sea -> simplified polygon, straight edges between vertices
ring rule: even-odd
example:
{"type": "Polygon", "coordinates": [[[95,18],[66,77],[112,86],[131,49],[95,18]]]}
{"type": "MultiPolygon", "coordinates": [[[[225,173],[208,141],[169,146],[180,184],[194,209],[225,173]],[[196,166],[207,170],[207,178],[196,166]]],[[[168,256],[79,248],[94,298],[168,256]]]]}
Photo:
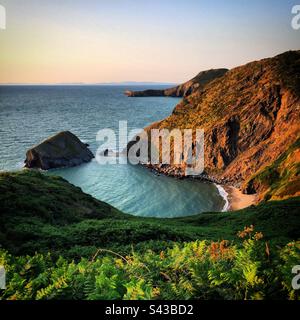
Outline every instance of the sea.
{"type": "MultiPolygon", "coordinates": [[[[69,85],[11,86],[0,86],[0,171],[10,171],[23,170],[26,150],[52,135],[62,131],[69,130],[90,146],[91,151],[95,154],[101,144],[96,138],[99,130],[111,129],[118,134],[119,126],[119,121],[127,121],[128,131],[144,127],[170,115],[180,99],[171,97],[154,97],[128,98],[123,91],[130,90],[159,89],[164,87],[156,85],[147,86],[101,85],[69,85]]],[[[106,202],[126,213],[138,216],[172,218],[193,215],[210,211],[224,211],[228,206],[226,194],[220,186],[195,180],[186,179],[182,180],[155,174],[148,169],[138,165],[124,164],[100,164],[94,160],[89,163],[76,167],[50,170],[44,174],[61,176],[87,193],[102,201],[106,202]]]]}

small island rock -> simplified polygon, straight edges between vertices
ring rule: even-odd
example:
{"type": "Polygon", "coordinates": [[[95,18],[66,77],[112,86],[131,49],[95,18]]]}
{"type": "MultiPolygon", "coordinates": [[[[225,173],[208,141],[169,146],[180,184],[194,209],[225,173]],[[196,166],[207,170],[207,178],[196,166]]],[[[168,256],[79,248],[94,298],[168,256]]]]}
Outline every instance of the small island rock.
{"type": "Polygon", "coordinates": [[[26,154],[25,167],[28,168],[39,168],[45,170],[62,167],[70,167],[75,166],[91,161],[94,157],[93,153],[89,150],[87,145],[80,141],[75,135],[68,131],[63,131],[47,139],[39,144],[28,150],[26,154]]]}

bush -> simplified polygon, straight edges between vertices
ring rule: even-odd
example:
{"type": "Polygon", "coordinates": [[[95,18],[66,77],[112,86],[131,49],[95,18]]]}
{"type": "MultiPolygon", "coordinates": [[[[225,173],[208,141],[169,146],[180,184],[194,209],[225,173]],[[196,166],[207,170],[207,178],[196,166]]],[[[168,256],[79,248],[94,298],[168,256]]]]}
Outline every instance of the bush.
{"type": "Polygon", "coordinates": [[[281,249],[270,248],[269,244],[264,241],[262,233],[255,233],[252,226],[243,230],[238,235],[242,240],[242,244],[226,241],[211,242],[203,240],[179,244],[158,253],[149,250],[142,254],[133,252],[130,256],[123,256],[109,250],[100,250],[90,259],[82,258],[80,262],[69,261],[62,257],[55,259],[50,254],[16,257],[0,250],[0,264],[4,265],[7,271],[7,289],[0,294],[1,299],[20,300],[61,299],[85,299],[90,300],[109,299],[216,299],[299,299],[298,293],[291,288],[292,267],[300,262],[300,242],[291,242],[281,249]]]}

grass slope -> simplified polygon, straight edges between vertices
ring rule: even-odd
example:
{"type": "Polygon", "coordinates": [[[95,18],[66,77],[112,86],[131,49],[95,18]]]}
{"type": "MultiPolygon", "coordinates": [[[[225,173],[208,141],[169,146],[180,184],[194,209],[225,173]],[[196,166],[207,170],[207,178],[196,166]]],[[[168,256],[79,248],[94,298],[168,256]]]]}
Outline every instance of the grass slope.
{"type": "Polygon", "coordinates": [[[124,254],[130,253],[133,247],[136,252],[143,252],[147,249],[151,249],[157,252],[168,247],[172,247],[174,242],[192,241],[200,239],[212,240],[235,239],[237,231],[242,230],[244,226],[255,225],[256,230],[264,233],[266,239],[278,244],[285,244],[289,241],[299,239],[300,233],[300,224],[299,213],[300,197],[282,201],[268,202],[239,211],[227,213],[206,213],[183,218],[169,219],[144,218],[127,215],[105,203],[101,202],[86,194],[60,177],[51,177],[35,171],[23,171],[12,173],[0,173],[0,199],[1,203],[0,224],[0,243],[2,247],[12,253],[17,255],[52,252],[55,256],[62,255],[69,258],[91,257],[100,248],[106,248],[124,254]]]}
{"type": "Polygon", "coordinates": [[[262,197],[266,200],[278,200],[300,195],[300,178],[299,180],[300,172],[300,137],[296,142],[289,147],[287,151],[282,154],[277,160],[256,174],[247,183],[245,189],[262,191],[262,197]]]}

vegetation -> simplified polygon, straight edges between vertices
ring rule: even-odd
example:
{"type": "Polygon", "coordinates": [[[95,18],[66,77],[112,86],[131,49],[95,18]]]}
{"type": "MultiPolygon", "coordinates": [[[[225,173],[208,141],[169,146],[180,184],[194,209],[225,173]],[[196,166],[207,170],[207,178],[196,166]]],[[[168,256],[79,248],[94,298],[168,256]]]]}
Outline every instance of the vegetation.
{"type": "Polygon", "coordinates": [[[176,245],[172,248],[156,253],[150,250],[142,254],[133,253],[129,256],[124,257],[112,252],[105,256],[100,257],[101,250],[91,260],[82,259],[78,262],[70,262],[63,258],[54,259],[50,254],[46,255],[36,254],[34,256],[14,257],[4,251],[0,251],[0,264],[4,265],[8,273],[8,287],[0,296],[4,299],[20,300],[33,299],[86,299],[90,300],[99,299],[203,299],[298,299],[297,292],[291,288],[291,268],[299,262],[300,252],[300,242],[292,242],[280,250],[273,250],[264,242],[262,233],[255,233],[252,226],[244,229],[238,236],[245,239],[241,247],[227,241],[216,242],[198,241],[176,245]]]}
{"type": "Polygon", "coordinates": [[[295,143],[290,146],[287,151],[283,153],[280,157],[269,166],[268,166],[259,172],[253,177],[249,181],[247,184],[249,189],[259,189],[264,191],[263,196],[265,200],[273,200],[284,199],[292,196],[299,195],[300,185],[300,138],[295,143]]]}
{"type": "Polygon", "coordinates": [[[300,198],[294,198],[283,201],[266,202],[237,212],[223,213],[205,213],[194,216],[172,219],[161,219],[134,217],[120,212],[107,204],[93,198],[61,178],[50,176],[32,170],[13,173],[0,173],[0,198],[2,209],[0,215],[0,265],[4,265],[7,272],[7,290],[0,292],[0,299],[184,299],[194,298],[209,299],[238,299],[283,298],[296,299],[297,295],[291,288],[291,268],[300,262],[300,243],[293,240],[299,240],[300,229],[299,208],[300,198]]]}
{"type": "Polygon", "coordinates": [[[300,229],[299,208],[299,198],[278,202],[271,202],[232,213],[205,213],[184,218],[170,219],[142,218],[124,214],[105,203],[101,202],[86,194],[60,177],[49,176],[35,171],[25,171],[13,173],[0,173],[0,198],[2,209],[0,216],[0,242],[4,248],[17,255],[40,253],[46,253],[50,250],[54,256],[62,255],[71,258],[79,259],[83,256],[90,257],[99,247],[114,250],[122,254],[129,254],[133,246],[136,251],[151,249],[157,252],[173,244],[173,242],[192,241],[200,239],[211,240],[234,239],[237,232],[247,225],[253,224],[266,235],[267,240],[271,239],[279,245],[298,238],[300,229]]]}

